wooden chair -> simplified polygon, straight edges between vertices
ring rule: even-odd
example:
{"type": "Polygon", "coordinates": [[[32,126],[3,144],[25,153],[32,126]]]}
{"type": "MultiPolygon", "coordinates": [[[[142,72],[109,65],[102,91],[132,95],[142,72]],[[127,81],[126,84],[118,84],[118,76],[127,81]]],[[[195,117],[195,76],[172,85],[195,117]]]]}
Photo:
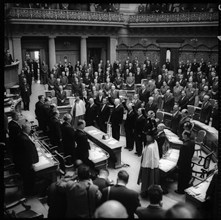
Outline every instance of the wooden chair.
{"type": "Polygon", "coordinates": [[[60,176],[62,176],[66,174],[66,172],[71,171],[73,171],[74,165],[71,160],[72,160],[72,156],[71,155],[65,156],[64,157],[61,153],[57,153],[59,152],[55,150],[53,156],[58,160],[59,164],[59,169],[60,167],[59,172],[60,176]]]}
{"type": "Polygon", "coordinates": [[[187,105],[188,111],[188,117],[189,115],[192,119],[193,118],[195,111],[195,106],[191,105],[187,105]]]}
{"type": "Polygon", "coordinates": [[[195,140],[195,151],[197,154],[197,156],[199,152],[201,156],[202,154],[202,146],[204,139],[206,135],[206,131],[204,130],[199,130],[197,134],[197,136],[195,140]]]}
{"type": "Polygon", "coordinates": [[[26,204],[27,199],[26,198],[22,198],[8,205],[4,205],[4,217],[7,218],[28,218],[37,219],[42,218],[44,217],[42,213],[34,212],[36,211],[31,210],[31,206],[26,204]],[[15,211],[17,207],[17,209],[19,209],[18,206],[21,206],[25,208],[25,210],[17,212],[15,211]]]}
{"type": "Polygon", "coordinates": [[[191,185],[193,185],[193,183],[196,179],[200,181],[202,181],[206,178],[211,174],[210,163],[211,165],[212,157],[214,152],[213,151],[204,157],[200,155],[200,160],[197,162],[192,162],[191,166],[192,168],[192,174],[191,185]]]}
{"type": "Polygon", "coordinates": [[[63,90],[67,93],[66,94],[67,97],[72,96],[72,90],[67,89],[63,90]]]}
{"type": "Polygon", "coordinates": [[[157,111],[156,114],[156,118],[160,119],[159,120],[158,124],[159,123],[160,123],[164,121],[164,113],[161,111],[157,111]]]}

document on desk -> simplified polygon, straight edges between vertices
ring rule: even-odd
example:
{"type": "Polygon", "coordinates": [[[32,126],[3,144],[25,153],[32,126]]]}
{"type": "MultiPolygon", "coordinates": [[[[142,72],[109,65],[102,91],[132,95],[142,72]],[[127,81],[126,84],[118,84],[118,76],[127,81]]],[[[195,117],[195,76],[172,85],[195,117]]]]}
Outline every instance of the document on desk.
{"type": "Polygon", "coordinates": [[[91,134],[96,135],[102,133],[100,131],[96,130],[90,130],[92,131],[87,131],[91,134]]]}
{"type": "Polygon", "coordinates": [[[40,170],[43,165],[44,167],[44,168],[48,165],[49,167],[51,163],[50,162],[46,157],[42,155],[43,156],[39,156],[39,162],[34,164],[33,165],[35,171],[36,171],[40,170]]]}
{"type": "Polygon", "coordinates": [[[112,145],[118,142],[119,141],[112,139],[114,140],[109,141],[108,144],[112,145]]]}
{"type": "Polygon", "coordinates": [[[176,163],[176,162],[170,160],[164,159],[160,159],[159,164],[159,169],[165,172],[167,172],[173,169],[174,167],[175,169],[176,163]]]}

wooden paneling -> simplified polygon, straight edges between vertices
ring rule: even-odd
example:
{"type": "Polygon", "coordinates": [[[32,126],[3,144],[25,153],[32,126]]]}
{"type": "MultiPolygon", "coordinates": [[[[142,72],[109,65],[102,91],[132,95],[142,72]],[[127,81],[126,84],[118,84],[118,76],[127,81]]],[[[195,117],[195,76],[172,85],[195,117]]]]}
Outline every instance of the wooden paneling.
{"type": "Polygon", "coordinates": [[[74,66],[76,64],[77,60],[81,59],[80,58],[79,55],[79,51],[56,51],[56,63],[59,63],[61,61],[63,64],[64,62],[64,57],[67,57],[68,62],[72,62],[70,63],[74,66]]]}

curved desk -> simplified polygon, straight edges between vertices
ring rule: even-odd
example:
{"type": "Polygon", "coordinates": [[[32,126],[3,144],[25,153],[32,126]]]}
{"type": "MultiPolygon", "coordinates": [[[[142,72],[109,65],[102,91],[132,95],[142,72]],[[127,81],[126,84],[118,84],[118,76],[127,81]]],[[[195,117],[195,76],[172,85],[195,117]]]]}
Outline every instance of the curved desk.
{"type": "Polygon", "coordinates": [[[121,163],[121,150],[122,146],[119,141],[115,140],[114,138],[110,138],[106,140],[102,139],[103,135],[105,135],[107,134],[103,132],[93,126],[88,126],[87,128],[86,126],[84,130],[87,134],[89,139],[101,148],[105,150],[110,156],[108,161],[108,165],[109,167],[113,165],[114,168],[119,168],[122,166],[121,163]]]}

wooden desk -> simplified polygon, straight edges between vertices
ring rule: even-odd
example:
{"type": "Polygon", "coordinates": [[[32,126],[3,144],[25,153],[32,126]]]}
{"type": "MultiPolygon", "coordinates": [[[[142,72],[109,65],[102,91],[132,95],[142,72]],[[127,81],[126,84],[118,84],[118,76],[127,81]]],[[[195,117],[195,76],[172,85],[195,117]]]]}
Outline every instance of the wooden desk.
{"type": "Polygon", "coordinates": [[[13,86],[19,82],[18,74],[19,64],[21,62],[17,61],[15,62],[14,62],[10,65],[5,65],[4,68],[4,85],[6,89],[7,89],[13,86]]]}
{"type": "Polygon", "coordinates": [[[11,106],[8,106],[4,107],[4,111],[7,116],[11,116],[12,111],[16,111],[21,112],[21,103],[22,99],[20,98],[12,100],[12,102],[11,106]]]}
{"type": "Polygon", "coordinates": [[[59,163],[52,155],[43,145],[40,140],[35,140],[35,144],[38,154],[39,158],[39,162],[33,165],[34,169],[35,173],[36,171],[37,176],[52,180],[52,181],[56,181],[57,179],[57,171],[59,167],[59,163]]]}
{"type": "Polygon", "coordinates": [[[64,105],[66,106],[57,106],[57,108],[60,114],[60,118],[63,118],[64,114],[69,113],[71,113],[71,108],[73,108],[69,105],[64,105]]]}
{"type": "Polygon", "coordinates": [[[159,168],[161,172],[162,176],[166,176],[173,171],[174,171],[175,167],[176,167],[179,156],[179,154],[180,150],[178,149],[171,149],[173,148],[169,149],[161,159],[160,158],[159,164],[159,168]]]}
{"type": "Polygon", "coordinates": [[[118,168],[122,167],[121,162],[121,150],[122,146],[120,143],[120,142],[113,138],[110,138],[106,140],[102,139],[102,136],[106,134],[93,126],[88,126],[87,128],[86,126],[84,130],[87,134],[89,139],[107,152],[108,152],[110,156],[108,162],[108,166],[111,167],[118,168]]]}
{"type": "Polygon", "coordinates": [[[181,149],[179,148],[183,145],[183,141],[181,141],[177,135],[170,130],[168,129],[164,129],[164,130],[166,137],[166,141],[165,145],[167,145],[168,144],[170,148],[179,149],[181,149]]]}
{"type": "Polygon", "coordinates": [[[211,181],[214,174],[212,174],[206,179],[200,183],[195,186],[192,186],[186,189],[185,188],[186,201],[191,203],[198,207],[200,207],[201,206],[204,201],[205,203],[206,192],[209,186],[211,181]]]}
{"type": "Polygon", "coordinates": [[[107,168],[108,164],[108,162],[109,154],[104,150],[96,145],[91,141],[89,140],[90,145],[91,149],[89,151],[89,159],[93,161],[95,165],[95,168],[99,169],[103,168],[107,168]]]}

